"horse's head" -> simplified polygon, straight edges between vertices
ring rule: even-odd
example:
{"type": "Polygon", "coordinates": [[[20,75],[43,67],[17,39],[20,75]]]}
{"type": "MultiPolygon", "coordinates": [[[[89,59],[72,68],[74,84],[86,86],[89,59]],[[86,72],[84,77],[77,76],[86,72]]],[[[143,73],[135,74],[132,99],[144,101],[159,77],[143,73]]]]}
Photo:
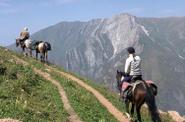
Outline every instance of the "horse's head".
{"type": "Polygon", "coordinates": [[[117,71],[116,77],[118,89],[120,87],[121,83],[121,82],[124,78],[125,77],[125,73],[118,70],[117,71]]]}
{"type": "Polygon", "coordinates": [[[118,70],[117,69],[116,80],[118,81],[122,81],[125,76],[125,73],[118,70]]]}

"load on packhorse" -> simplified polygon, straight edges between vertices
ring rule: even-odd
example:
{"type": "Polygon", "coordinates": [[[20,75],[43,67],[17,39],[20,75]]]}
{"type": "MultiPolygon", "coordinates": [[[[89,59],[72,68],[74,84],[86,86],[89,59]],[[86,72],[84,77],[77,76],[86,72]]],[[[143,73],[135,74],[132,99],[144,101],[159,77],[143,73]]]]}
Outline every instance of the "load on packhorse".
{"type": "Polygon", "coordinates": [[[47,42],[34,40],[33,42],[30,38],[29,39],[30,35],[28,31],[28,28],[25,27],[23,31],[20,33],[20,37],[16,39],[16,47],[18,47],[20,45],[22,49],[22,52],[27,55],[28,54],[24,52],[27,51],[31,52],[30,53],[30,56],[32,56],[32,50],[36,50],[36,59],[38,59],[38,53],[40,53],[40,58],[42,62],[47,62],[47,58],[48,56],[47,52],[51,50],[51,44],[47,42]]]}
{"type": "Polygon", "coordinates": [[[152,121],[155,122],[160,122],[161,120],[158,111],[155,101],[155,95],[157,95],[157,87],[154,82],[148,81],[147,82],[142,79],[141,66],[141,58],[135,54],[135,49],[132,47],[127,48],[127,49],[129,56],[126,61],[125,66],[125,72],[121,72],[117,70],[116,78],[117,82],[118,89],[120,93],[120,97],[124,100],[126,107],[126,114],[130,119],[130,114],[128,113],[131,113],[131,117],[133,117],[135,109],[136,109],[137,115],[137,120],[140,122],[141,122],[141,118],[140,111],[142,105],[146,102],[146,103],[151,114],[152,121]],[[132,106],[130,112],[129,111],[129,104],[132,103],[132,106]]]}
{"type": "Polygon", "coordinates": [[[51,49],[51,44],[47,42],[41,41],[35,41],[35,43],[33,45],[33,49],[36,50],[36,59],[38,59],[38,53],[40,53],[40,58],[41,62],[48,62],[48,51],[52,50],[51,49]]]}

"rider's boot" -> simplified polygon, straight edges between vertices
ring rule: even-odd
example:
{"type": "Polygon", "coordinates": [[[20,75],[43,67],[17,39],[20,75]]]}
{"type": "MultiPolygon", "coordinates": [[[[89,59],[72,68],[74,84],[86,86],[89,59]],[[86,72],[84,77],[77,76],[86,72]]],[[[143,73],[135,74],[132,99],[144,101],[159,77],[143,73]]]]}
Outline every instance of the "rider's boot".
{"type": "Polygon", "coordinates": [[[121,96],[123,99],[125,103],[127,100],[127,90],[123,89],[122,88],[121,96]]]}

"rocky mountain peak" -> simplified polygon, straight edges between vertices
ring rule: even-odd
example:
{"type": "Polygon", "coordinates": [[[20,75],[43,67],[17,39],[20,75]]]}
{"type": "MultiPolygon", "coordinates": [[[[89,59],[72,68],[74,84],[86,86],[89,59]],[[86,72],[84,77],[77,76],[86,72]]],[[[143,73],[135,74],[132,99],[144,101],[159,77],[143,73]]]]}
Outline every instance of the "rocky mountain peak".
{"type": "Polygon", "coordinates": [[[136,48],[137,53],[142,58],[143,78],[149,80],[154,80],[159,87],[159,95],[158,99],[159,105],[162,110],[175,110],[185,115],[185,94],[184,83],[185,75],[184,46],[185,18],[156,18],[140,18],[127,14],[120,14],[110,18],[102,19],[96,19],[86,22],[63,22],[47,28],[32,35],[32,38],[38,40],[49,40],[52,46],[52,50],[49,54],[49,59],[51,62],[61,66],[70,71],[74,72],[98,82],[104,83],[108,87],[115,90],[116,89],[115,78],[115,73],[117,69],[123,70],[125,61],[127,54],[125,50],[128,46],[132,46],[136,48]]]}

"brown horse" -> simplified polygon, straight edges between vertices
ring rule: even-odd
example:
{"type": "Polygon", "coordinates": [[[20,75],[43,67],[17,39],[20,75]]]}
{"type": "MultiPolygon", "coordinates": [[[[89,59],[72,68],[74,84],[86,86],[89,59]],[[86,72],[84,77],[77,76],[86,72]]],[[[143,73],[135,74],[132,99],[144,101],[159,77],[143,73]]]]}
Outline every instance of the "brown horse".
{"type": "Polygon", "coordinates": [[[47,42],[40,41],[35,43],[36,55],[36,59],[38,59],[38,53],[40,53],[40,58],[41,62],[48,62],[48,51],[51,50],[50,44],[47,42]]]}
{"type": "Polygon", "coordinates": [[[22,49],[22,53],[26,55],[28,55],[27,52],[24,51],[29,51],[30,56],[32,56],[32,52],[31,45],[32,41],[29,39],[24,39],[24,40],[20,38],[16,38],[16,48],[17,46],[18,48],[19,44],[22,49]]]}
{"type": "MultiPolygon", "coordinates": [[[[131,117],[133,117],[134,113],[135,108],[136,109],[137,115],[137,120],[140,122],[142,121],[141,118],[140,110],[142,105],[146,102],[146,103],[151,114],[152,121],[155,122],[161,122],[161,121],[157,108],[155,101],[155,96],[153,90],[148,87],[144,81],[140,80],[136,80],[136,82],[130,85],[127,89],[130,94],[128,98],[129,99],[125,101],[126,109],[126,114],[128,118],[130,118],[130,114],[129,113],[131,113],[131,117]],[[131,111],[129,112],[129,106],[131,102],[132,104],[131,111]]],[[[116,76],[118,88],[121,94],[121,80],[125,77],[125,73],[121,72],[117,70],[117,72],[116,76]]],[[[123,98],[123,96],[120,97],[123,98]]]]}

